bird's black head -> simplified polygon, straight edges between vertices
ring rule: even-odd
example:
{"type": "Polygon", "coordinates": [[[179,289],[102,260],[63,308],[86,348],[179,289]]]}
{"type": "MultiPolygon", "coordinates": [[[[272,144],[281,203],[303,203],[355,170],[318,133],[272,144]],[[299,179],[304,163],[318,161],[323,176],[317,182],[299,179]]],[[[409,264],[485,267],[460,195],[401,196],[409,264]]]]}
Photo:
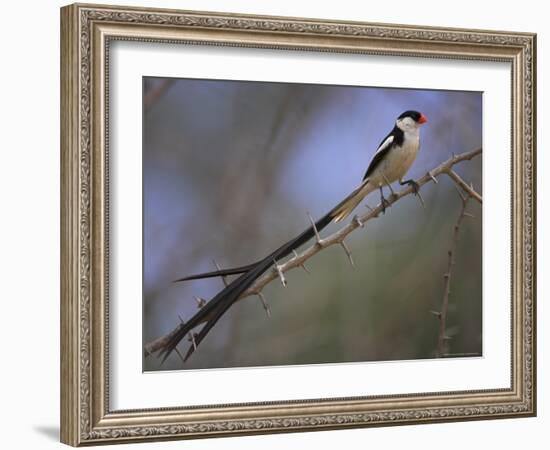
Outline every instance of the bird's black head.
{"type": "Polygon", "coordinates": [[[415,121],[416,123],[421,124],[427,122],[427,117],[423,114],[417,111],[413,110],[409,110],[404,112],[398,117],[398,121],[404,119],[408,117],[415,121]]]}

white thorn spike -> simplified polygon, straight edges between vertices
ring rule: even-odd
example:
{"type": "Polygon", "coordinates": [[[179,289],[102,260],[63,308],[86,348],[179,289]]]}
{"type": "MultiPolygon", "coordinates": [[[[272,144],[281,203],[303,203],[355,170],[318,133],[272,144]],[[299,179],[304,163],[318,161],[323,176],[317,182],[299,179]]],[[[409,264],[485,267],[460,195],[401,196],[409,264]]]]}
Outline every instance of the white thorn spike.
{"type": "Polygon", "coordinates": [[[341,243],[340,244],[346,253],[347,256],[352,267],[355,267],[354,260],[353,262],[352,254],[345,241],[341,241],[341,243]]]}
{"type": "Polygon", "coordinates": [[[273,260],[274,266],[280,280],[283,286],[285,287],[287,286],[287,282],[283,272],[281,269],[281,266],[277,264],[276,260],[273,260]]]}
{"type": "Polygon", "coordinates": [[[314,220],[308,210],[307,214],[314,230],[316,238],[318,244],[321,244],[321,239],[317,228],[314,220]]]}
{"type": "Polygon", "coordinates": [[[262,292],[260,292],[257,294],[261,301],[264,309],[268,317],[272,316],[271,315],[270,309],[268,304],[262,292]]]}
{"type": "MultiPolygon", "coordinates": [[[[306,267],[304,263],[299,263],[299,265],[305,272],[309,274],[311,273],[307,267],[306,267]]],[[[300,258],[296,250],[293,250],[294,258],[295,260],[300,258]]]]}

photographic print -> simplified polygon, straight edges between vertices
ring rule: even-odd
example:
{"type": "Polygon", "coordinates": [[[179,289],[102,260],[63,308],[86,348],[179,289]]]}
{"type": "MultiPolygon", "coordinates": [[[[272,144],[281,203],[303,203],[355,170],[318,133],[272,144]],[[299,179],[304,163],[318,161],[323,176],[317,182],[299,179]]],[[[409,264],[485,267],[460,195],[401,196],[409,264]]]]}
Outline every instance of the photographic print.
{"type": "Polygon", "coordinates": [[[536,34],[530,33],[173,10],[75,4],[61,8],[61,429],[61,441],[75,446],[521,417],[536,416],[536,34]]]}
{"type": "Polygon", "coordinates": [[[482,92],[404,88],[143,77],[143,370],[148,371],[299,365],[441,358],[474,358],[483,356],[482,321],[482,92]]]}

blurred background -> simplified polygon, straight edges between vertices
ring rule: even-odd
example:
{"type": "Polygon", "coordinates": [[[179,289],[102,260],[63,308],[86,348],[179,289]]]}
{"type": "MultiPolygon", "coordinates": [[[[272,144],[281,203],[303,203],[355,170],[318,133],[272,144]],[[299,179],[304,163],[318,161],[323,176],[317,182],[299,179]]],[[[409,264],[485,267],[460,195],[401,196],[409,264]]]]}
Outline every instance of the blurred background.
{"type": "MultiPolygon", "coordinates": [[[[469,92],[208,80],[143,78],[143,106],[143,344],[165,334],[198,311],[194,296],[209,299],[224,287],[220,278],[172,284],[177,277],[215,269],[213,259],[225,268],[255,262],[309,226],[307,210],[317,219],[358,186],[378,145],[394,125],[397,115],[408,109],[420,110],[430,120],[421,130],[421,150],[408,175],[417,178],[452,155],[478,148],[482,142],[482,93],[469,92]]],[[[406,197],[347,239],[357,267],[353,270],[342,248],[328,248],[306,263],[312,274],[297,269],[287,273],[288,287],[275,280],[263,290],[272,312],[268,318],[258,297],[240,300],[224,315],[185,366],[174,352],[161,368],[157,357],[144,358],[143,370],[188,369],[415,359],[435,357],[439,321],[429,310],[439,310],[443,299],[447,256],[461,204],[453,183],[443,175],[437,185],[430,183],[421,188],[426,208],[413,196],[406,197]]],[[[450,336],[448,356],[473,356],[482,354],[482,220],[480,204],[470,201],[468,211],[476,216],[463,221],[453,271],[447,329],[450,336]]],[[[455,170],[479,191],[483,188],[481,157],[455,166],[455,170]]],[[[372,193],[365,201],[373,207],[379,203],[378,193],[372,193]]],[[[332,224],[321,234],[326,235],[338,228],[332,224]]],[[[180,348],[184,351],[189,343],[183,340],[180,348]]]]}

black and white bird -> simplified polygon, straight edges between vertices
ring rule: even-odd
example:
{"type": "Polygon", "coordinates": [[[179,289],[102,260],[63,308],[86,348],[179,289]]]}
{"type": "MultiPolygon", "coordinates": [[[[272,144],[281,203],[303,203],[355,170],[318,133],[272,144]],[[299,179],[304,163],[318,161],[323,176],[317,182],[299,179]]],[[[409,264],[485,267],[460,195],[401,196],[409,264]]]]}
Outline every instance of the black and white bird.
{"type": "Polygon", "coordinates": [[[379,188],[383,211],[388,204],[383,194],[383,188],[398,180],[401,185],[408,184],[413,186],[414,192],[418,193],[418,186],[413,179],[404,180],[404,177],[416,158],[420,145],[420,127],[428,121],[425,115],[417,111],[410,110],[404,112],[398,117],[392,130],[381,142],[368,167],[360,186],[324,216],[303,232],[277,249],[261,260],[249,265],[188,276],[174,281],[183,281],[231,275],[239,275],[200,309],[189,321],[182,323],[168,336],[159,352],[164,361],[186,335],[192,334],[192,343],[185,357],[187,359],[221,317],[259,277],[280,260],[291,254],[332,222],[339,222],[345,219],[369,193],[379,188]],[[194,334],[192,330],[204,324],[198,334],[194,334]]]}
{"type": "Polygon", "coordinates": [[[338,206],[334,210],[334,221],[338,222],[346,218],[367,195],[376,189],[380,190],[382,204],[385,209],[386,200],[383,195],[382,187],[399,180],[400,184],[412,184],[416,192],[418,187],[412,179],[402,180],[416,158],[420,145],[420,126],[428,121],[426,116],[416,111],[406,111],[398,117],[392,130],[381,142],[366,171],[361,186],[338,206]]]}

